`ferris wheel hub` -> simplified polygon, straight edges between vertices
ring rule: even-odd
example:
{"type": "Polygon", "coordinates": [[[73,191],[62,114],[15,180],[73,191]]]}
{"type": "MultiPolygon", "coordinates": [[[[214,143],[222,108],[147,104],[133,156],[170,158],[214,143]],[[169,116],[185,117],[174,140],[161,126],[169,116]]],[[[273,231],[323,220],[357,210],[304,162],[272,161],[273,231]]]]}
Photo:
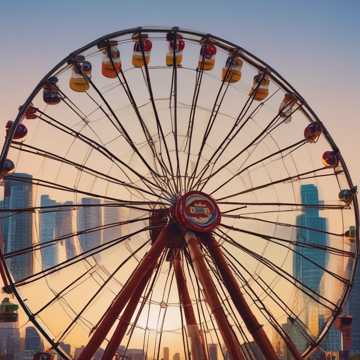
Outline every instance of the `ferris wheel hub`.
{"type": "Polygon", "coordinates": [[[175,210],[175,219],[186,229],[198,232],[209,232],[215,229],[219,225],[221,218],[221,214],[218,206],[214,199],[213,199],[208,195],[202,192],[196,191],[193,191],[186,193],[177,199],[175,210]]]}

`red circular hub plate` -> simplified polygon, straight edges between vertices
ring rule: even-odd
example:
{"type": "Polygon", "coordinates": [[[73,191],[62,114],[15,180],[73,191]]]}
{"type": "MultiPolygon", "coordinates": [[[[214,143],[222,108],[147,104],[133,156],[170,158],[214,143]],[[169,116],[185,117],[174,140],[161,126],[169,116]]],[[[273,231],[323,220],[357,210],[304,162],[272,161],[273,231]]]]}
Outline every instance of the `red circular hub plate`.
{"type": "Polygon", "coordinates": [[[175,210],[175,217],[181,225],[188,229],[199,232],[209,232],[219,225],[221,218],[220,211],[215,201],[209,196],[201,192],[193,191],[185,194],[178,199],[175,210]]]}

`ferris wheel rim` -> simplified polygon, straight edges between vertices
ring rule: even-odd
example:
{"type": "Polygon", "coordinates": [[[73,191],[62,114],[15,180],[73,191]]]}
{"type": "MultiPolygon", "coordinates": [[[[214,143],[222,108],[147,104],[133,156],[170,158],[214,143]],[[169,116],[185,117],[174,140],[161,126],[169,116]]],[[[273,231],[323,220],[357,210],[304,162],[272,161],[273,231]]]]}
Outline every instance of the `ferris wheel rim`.
{"type": "MultiPolygon", "coordinates": [[[[245,59],[250,62],[254,67],[268,70],[270,76],[281,88],[296,94],[304,107],[304,110],[309,121],[315,121],[321,124],[323,129],[325,138],[331,146],[333,150],[339,151],[339,160],[343,169],[349,187],[352,188],[353,184],[350,174],[344,159],[336,144],[324,125],[311,107],[296,89],[275,70],[271,66],[240,46],[219,37],[210,34],[202,33],[177,27],[161,27],[157,28],[153,27],[136,27],[114,32],[98,38],[95,40],[72,52],[52,68],[40,81],[33,90],[23,105],[15,120],[15,125],[19,123],[27,107],[39,92],[48,78],[68,62],[72,58],[95,46],[101,42],[117,37],[139,32],[160,33],[164,33],[175,30],[185,34],[201,37],[207,37],[224,44],[232,48],[238,49],[242,55],[246,55],[245,59]]],[[[38,329],[57,350],[61,352],[56,343],[51,339],[38,322],[34,319],[30,310],[26,311],[26,305],[13,282],[9,270],[5,264],[7,276],[13,292],[31,320],[38,329]]],[[[6,138],[0,157],[0,166],[4,163],[15,132],[15,126],[6,138]]],[[[353,204],[356,226],[356,245],[357,256],[359,253],[359,210],[357,197],[354,197],[353,204]]],[[[317,338],[317,345],[321,342],[328,330],[336,319],[334,315],[331,321],[323,329],[321,334],[317,338]]],[[[350,286],[348,286],[339,306],[341,308],[347,300],[350,292],[350,286]]],[[[355,264],[352,269],[351,281],[353,281],[358,264],[355,260],[355,264]]],[[[68,358],[66,354],[62,353],[60,354],[68,358]]],[[[310,354],[305,352],[304,355],[310,354]]],[[[228,50],[230,48],[223,48],[228,50]]]]}

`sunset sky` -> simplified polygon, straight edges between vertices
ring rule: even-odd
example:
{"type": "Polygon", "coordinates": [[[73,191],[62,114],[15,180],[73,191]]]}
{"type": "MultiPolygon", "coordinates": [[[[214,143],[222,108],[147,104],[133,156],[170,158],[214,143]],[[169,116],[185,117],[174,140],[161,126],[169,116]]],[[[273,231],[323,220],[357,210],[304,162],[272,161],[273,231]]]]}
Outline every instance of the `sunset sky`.
{"type": "MultiPolygon", "coordinates": [[[[57,63],[74,50],[103,35],[119,30],[143,25],[166,26],[178,26],[216,35],[240,45],[268,63],[293,85],[312,107],[328,129],[340,149],[347,164],[355,184],[360,183],[360,164],[359,160],[360,146],[360,48],[358,44],[360,39],[360,2],[355,0],[339,1],[327,0],[290,2],[281,0],[267,1],[196,1],[185,0],[180,2],[158,1],[121,1],[110,0],[96,1],[92,0],[75,2],[70,0],[56,2],[40,0],[34,1],[19,0],[0,4],[0,37],[2,41],[0,64],[0,117],[3,128],[7,121],[15,118],[19,104],[23,103],[41,78],[57,63]]],[[[335,198],[332,194],[326,194],[326,189],[322,189],[322,199],[335,198]]],[[[0,138],[1,142],[6,131],[2,130],[0,138]]]]}

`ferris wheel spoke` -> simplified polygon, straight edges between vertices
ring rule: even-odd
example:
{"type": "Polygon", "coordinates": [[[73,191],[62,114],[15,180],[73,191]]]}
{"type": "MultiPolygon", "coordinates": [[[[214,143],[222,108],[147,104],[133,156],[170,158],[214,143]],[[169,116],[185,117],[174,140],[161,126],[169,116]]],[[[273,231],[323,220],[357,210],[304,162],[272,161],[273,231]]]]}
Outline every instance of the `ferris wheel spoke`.
{"type": "Polygon", "coordinates": [[[89,82],[95,91],[101,99],[115,120],[116,124],[109,114],[104,110],[102,106],[98,104],[94,98],[87,92],[87,95],[99,106],[100,110],[102,110],[105,115],[114,126],[125,139],[132,149],[138,156],[142,162],[154,176],[157,179],[161,179],[161,175],[155,172],[153,168],[149,164],[140,152],[133,141],[131,137],[125,128],[104,96],[94,83],[91,78],[87,75],[81,70],[77,64],[78,71],[79,71],[85,80],[89,82]]]}
{"type": "MultiPolygon", "coordinates": [[[[266,137],[268,133],[271,128],[280,118],[280,113],[276,114],[271,120],[259,134],[249,143],[236,154],[223,164],[219,166],[216,170],[212,172],[211,176],[208,176],[206,182],[207,182],[216,175],[228,166],[238,158],[246,151],[258,141],[264,137],[266,137]]],[[[282,124],[291,116],[297,111],[299,110],[301,106],[299,106],[289,114],[283,119],[279,122],[282,124]]]]}
{"type": "Polygon", "coordinates": [[[198,298],[195,303],[199,303],[207,331],[211,334],[211,329],[215,334],[218,343],[220,347],[220,351],[225,359],[225,352],[221,344],[222,344],[221,335],[219,335],[219,327],[217,328],[214,322],[213,315],[214,317],[213,311],[209,308],[209,304],[206,300],[205,292],[198,278],[190,253],[188,249],[184,249],[186,257],[185,256],[187,267],[188,272],[194,291],[193,289],[194,294],[198,293],[198,298]],[[212,329],[208,328],[208,319],[207,321],[203,305],[203,302],[205,305],[207,314],[208,314],[212,329]],[[194,286],[195,282],[197,291],[194,286]],[[195,281],[192,279],[194,277],[195,281]]]}
{"type": "Polygon", "coordinates": [[[147,254],[143,257],[141,261],[128,279],[128,280],[119,293],[94,330],[88,343],[81,353],[78,360],[87,360],[92,357],[105,338],[119,315],[128,301],[137,285],[146,275],[149,272],[153,273],[155,267],[165,248],[166,242],[169,235],[169,228],[167,224],[160,232],[147,254]]]}
{"type": "Polygon", "coordinates": [[[309,257],[298,251],[293,247],[295,246],[303,248],[308,248],[319,251],[323,251],[327,253],[339,256],[346,257],[352,257],[356,256],[353,253],[329,246],[304,241],[294,240],[294,241],[281,238],[270,235],[242,229],[233,226],[229,226],[222,224],[221,226],[227,229],[238,232],[254,236],[270,242],[274,244],[285,248],[289,250],[297,256],[302,258],[322,271],[327,273],[339,281],[345,284],[349,284],[349,280],[327,269],[309,257]],[[293,245],[291,246],[285,244],[287,244],[293,245]]]}
{"type": "Polygon", "coordinates": [[[63,157],[47,151],[43,149],[26,144],[13,141],[11,147],[17,150],[41,157],[49,159],[65,164],[69,165],[86,173],[92,175],[97,179],[107,180],[109,183],[116,184],[133,189],[137,191],[142,193],[160,198],[167,201],[168,199],[151,191],[151,192],[137,186],[133,184],[120,180],[105,173],[99,171],[92,168],[70,160],[63,157]]]}
{"type": "Polygon", "coordinates": [[[162,141],[164,145],[166,154],[170,169],[171,176],[175,187],[175,190],[178,191],[176,181],[175,183],[175,178],[173,165],[172,163],[168,146],[163,129],[161,123],[158,113],[154,96],[152,86],[149,69],[145,56],[145,54],[143,42],[142,38],[140,36],[141,50],[143,60],[146,78],[146,84],[149,94],[157,126],[157,128],[160,133],[162,141]]]}
{"type": "Polygon", "coordinates": [[[177,30],[175,29],[173,33],[174,38],[175,46],[173,46],[173,57],[172,76],[170,94],[170,112],[171,110],[172,99],[173,97],[174,107],[173,114],[174,122],[174,126],[173,133],[175,146],[176,160],[176,171],[177,187],[181,194],[182,190],[182,183],[181,174],[179,153],[178,136],[178,108],[177,110],[178,102],[178,69],[176,58],[176,48],[177,30]]]}
{"type": "Polygon", "coordinates": [[[180,301],[182,309],[183,307],[187,326],[191,331],[190,338],[192,353],[196,353],[195,349],[199,349],[202,354],[199,354],[200,358],[206,358],[206,353],[203,335],[200,313],[198,308],[198,314],[200,326],[200,330],[199,328],[196,319],[189,292],[188,290],[186,278],[184,273],[180,251],[177,251],[172,262],[175,274],[177,286],[178,294],[180,301]]]}
{"type": "MultiPolygon", "coordinates": [[[[190,157],[192,144],[194,125],[197,106],[199,96],[204,72],[204,69],[202,65],[199,70],[199,67],[197,67],[195,75],[195,83],[190,111],[186,136],[185,151],[188,147],[187,153],[185,170],[184,175],[184,185],[186,192],[189,187],[190,178],[188,178],[188,174],[190,161],[190,157]]],[[[204,54],[201,61],[203,66],[204,61],[204,54]]]]}
{"type": "Polygon", "coordinates": [[[98,254],[123,242],[129,239],[133,236],[137,235],[145,231],[149,230],[148,226],[145,227],[130,234],[113,239],[104,244],[99,245],[92,248],[84,251],[80,254],[76,255],[69,259],[62,261],[55,265],[34,273],[19,280],[14,283],[15,286],[20,287],[37,281],[47,276],[60,271],[73,265],[90,257],[98,254]]]}
{"type": "Polygon", "coordinates": [[[218,199],[217,200],[218,203],[222,203],[222,201],[227,199],[241,195],[263,189],[273,185],[289,182],[293,181],[297,181],[301,180],[302,177],[310,174],[314,174],[306,178],[311,178],[316,177],[315,173],[317,172],[332,169],[327,166],[323,166],[323,167],[311,170],[291,176],[276,180],[260,185],[251,188],[232,194],[222,197],[218,199]]]}
{"type": "MultiPolygon", "coordinates": [[[[129,323],[130,328],[127,343],[125,347],[125,349],[122,355],[125,356],[127,352],[134,332],[138,322],[140,316],[149,298],[150,298],[149,302],[150,300],[149,307],[150,305],[152,296],[153,296],[155,286],[158,279],[158,276],[160,272],[166,258],[166,251],[164,251],[158,263],[155,268],[155,271],[152,279],[150,284],[149,282],[147,286],[145,289],[145,294],[141,302],[135,318],[132,324],[129,323]]],[[[143,343],[143,349],[145,346],[145,339],[143,343]]],[[[145,328],[145,332],[146,334],[146,330],[145,328]]],[[[146,354],[148,351],[147,349],[146,354]]]]}
{"type": "Polygon", "coordinates": [[[120,70],[121,79],[118,72],[116,70],[111,50],[109,47],[107,49],[108,55],[117,78],[127,96],[130,103],[135,112],[142,129],[148,145],[150,148],[154,156],[158,161],[160,166],[163,171],[163,177],[168,170],[162,157],[162,155],[157,152],[149,130],[147,126],[140,113],[139,108],[136,102],[131,90],[124,72],[122,68],[120,70]]]}
{"type": "Polygon", "coordinates": [[[101,154],[105,157],[112,162],[115,162],[117,166],[121,165],[139,178],[150,191],[154,191],[151,186],[156,188],[165,194],[170,195],[162,186],[157,183],[152,182],[152,181],[131,167],[130,165],[123,161],[113,153],[107,148],[86,136],[76,131],[43,112],[39,110],[40,114],[46,117],[47,119],[41,116],[39,116],[40,119],[49,125],[54,127],[58,130],[79,139],[101,154]]]}
{"type": "Polygon", "coordinates": [[[252,312],[244,297],[236,280],[226,261],[225,257],[220,246],[213,236],[208,236],[206,243],[207,248],[213,262],[214,263],[235,306],[243,320],[247,328],[263,353],[268,359],[276,360],[277,358],[274,349],[267,336],[260,325],[260,324],[252,312]]]}
{"type": "Polygon", "coordinates": [[[9,175],[8,178],[9,179],[20,182],[27,183],[38,186],[45,187],[49,189],[53,189],[60,190],[66,192],[81,194],[93,197],[107,200],[111,200],[119,204],[123,207],[134,208],[143,211],[151,211],[151,208],[143,208],[136,205],[149,205],[147,206],[156,205],[169,205],[166,203],[154,201],[132,201],[119,199],[95,193],[89,191],[75,190],[73,188],[46,180],[35,178],[29,179],[31,178],[26,178],[19,176],[9,175]]]}
{"type": "Polygon", "coordinates": [[[250,359],[256,360],[251,350],[247,348],[246,344],[247,344],[251,341],[246,334],[233,308],[233,304],[229,300],[229,296],[226,291],[226,287],[224,284],[218,269],[214,266],[212,257],[207,250],[207,255],[205,258],[207,264],[209,268],[212,272],[214,277],[217,281],[217,285],[222,293],[223,303],[226,310],[238,331],[243,341],[243,347],[244,353],[246,352],[250,359]]]}
{"type": "Polygon", "coordinates": [[[227,243],[241,250],[248,255],[267,267],[271,271],[280,276],[285,280],[297,288],[307,296],[313,300],[317,303],[323,306],[333,312],[337,312],[339,310],[338,305],[329,300],[295,277],[292,274],[280,267],[270,260],[258,253],[253,251],[237,242],[230,236],[220,229],[219,228],[220,234],[216,232],[214,233],[227,243]]]}
{"type": "MultiPolygon", "coordinates": [[[[246,220],[257,221],[272,224],[277,226],[288,227],[307,230],[314,232],[322,233],[333,236],[339,237],[343,237],[345,233],[336,233],[307,226],[300,225],[287,223],[272,221],[260,218],[247,216],[239,215],[233,215],[228,217],[246,220]]],[[[222,214],[223,217],[227,217],[227,215],[223,213],[222,214]]]]}
{"type": "MultiPolygon", "coordinates": [[[[257,105],[243,123],[241,124],[242,120],[244,119],[251,107],[254,101],[256,92],[261,84],[261,80],[252,92],[250,92],[236,119],[235,118],[234,124],[230,130],[226,135],[220,144],[213,153],[207,161],[199,173],[198,179],[194,186],[198,186],[201,182],[207,170],[211,167],[213,169],[218,160],[236,137],[242,129],[257,112],[275,95],[277,91],[273,93],[266,99],[257,105]],[[216,158],[213,162],[213,160],[216,156],[216,158]],[[234,133],[235,130],[237,131],[234,133]],[[236,129],[239,126],[237,130],[236,129]]],[[[203,189],[206,184],[202,184],[202,189],[203,189]]]]}
{"type": "Polygon", "coordinates": [[[289,341],[290,348],[294,350],[296,349],[290,337],[284,338],[282,327],[274,318],[271,312],[262,300],[258,294],[249,283],[241,272],[240,269],[249,276],[264,293],[277,305],[280,310],[284,312],[289,319],[295,324],[301,332],[303,336],[307,339],[309,343],[314,344],[314,340],[305,325],[288,305],[272,288],[262,277],[256,277],[239,261],[225,248],[223,248],[225,257],[231,268],[234,273],[241,282],[246,293],[252,300],[254,304],[267,320],[270,326],[272,326],[287,343],[289,341]]]}
{"type": "Polygon", "coordinates": [[[56,245],[58,243],[68,239],[74,239],[78,236],[91,233],[98,232],[120,226],[125,225],[133,224],[139,222],[145,221],[151,219],[148,217],[132,219],[125,221],[109,223],[103,225],[92,227],[79,231],[63,235],[54,239],[37,243],[29,247],[24,248],[4,254],[4,259],[8,259],[41,250],[48,247],[56,245]]]}
{"type": "MultiPolygon", "coordinates": [[[[306,140],[302,139],[290,145],[280,149],[250,164],[236,172],[234,175],[227,179],[220,185],[209,193],[209,195],[212,195],[219,190],[228,184],[237,177],[254,166],[255,166],[262,163],[267,160],[277,155],[279,155],[288,150],[293,148],[297,148],[299,145],[303,145],[306,144],[306,140]]],[[[208,178],[205,178],[201,190],[205,187],[208,178]]],[[[211,173],[209,176],[211,177],[211,173]]]]}
{"type": "Polygon", "coordinates": [[[65,337],[88,308],[94,301],[105,287],[110,281],[119,271],[124,266],[139,252],[147,245],[151,242],[149,238],[147,241],[134,250],[134,252],[128,256],[125,260],[120,263],[101,285],[91,297],[81,309],[78,313],[76,317],[71,321],[61,334],[57,340],[59,344],[65,337]]]}
{"type": "Polygon", "coordinates": [[[206,127],[205,131],[202,138],[200,147],[196,161],[195,166],[190,176],[190,181],[189,185],[191,189],[194,184],[196,178],[199,164],[202,154],[204,147],[212,129],[226,94],[228,89],[230,85],[230,81],[225,86],[225,80],[228,76],[230,70],[230,66],[226,71],[226,74],[223,79],[219,88],[214,102],[212,108],[206,127]]]}
{"type": "Polygon", "coordinates": [[[85,271],[72,281],[59,291],[59,292],[55,293],[54,297],[48,301],[48,302],[35,312],[32,314],[35,318],[37,316],[51,305],[56,301],[62,297],[65,296],[67,291],[71,292],[72,287],[75,285],[83,279],[93,271],[96,266],[97,265],[92,265],[90,268],[85,271]]]}

